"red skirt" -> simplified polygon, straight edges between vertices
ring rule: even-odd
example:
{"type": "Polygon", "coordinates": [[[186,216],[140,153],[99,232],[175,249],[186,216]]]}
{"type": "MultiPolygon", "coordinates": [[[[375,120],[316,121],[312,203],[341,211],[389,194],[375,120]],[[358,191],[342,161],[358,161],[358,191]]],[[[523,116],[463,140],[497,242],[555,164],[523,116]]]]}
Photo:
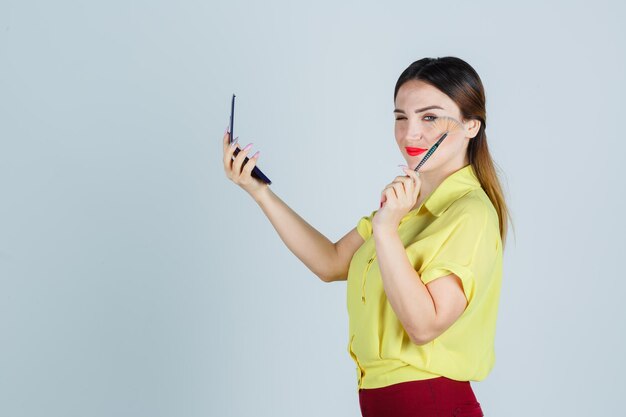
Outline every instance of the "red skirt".
{"type": "Polygon", "coordinates": [[[480,405],[476,398],[469,381],[457,381],[442,376],[430,379],[404,382],[379,388],[359,389],[359,401],[362,417],[480,417],[484,416],[480,405]]]}

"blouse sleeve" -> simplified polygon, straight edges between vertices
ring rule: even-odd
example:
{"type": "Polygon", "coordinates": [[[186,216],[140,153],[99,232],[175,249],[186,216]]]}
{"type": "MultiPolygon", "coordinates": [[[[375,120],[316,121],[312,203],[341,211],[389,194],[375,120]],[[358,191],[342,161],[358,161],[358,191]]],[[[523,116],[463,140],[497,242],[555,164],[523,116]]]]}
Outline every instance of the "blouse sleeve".
{"type": "Polygon", "coordinates": [[[489,217],[485,211],[480,212],[464,213],[457,217],[454,222],[437,240],[438,247],[431,259],[425,260],[420,276],[422,281],[426,284],[438,278],[453,273],[460,278],[468,302],[473,299],[476,290],[477,278],[485,276],[496,257],[496,245],[491,243],[493,231],[488,222],[489,217]]]}
{"type": "Polygon", "coordinates": [[[372,219],[378,210],[373,210],[370,215],[361,217],[358,222],[356,227],[359,234],[366,240],[372,235],[372,219]]]}

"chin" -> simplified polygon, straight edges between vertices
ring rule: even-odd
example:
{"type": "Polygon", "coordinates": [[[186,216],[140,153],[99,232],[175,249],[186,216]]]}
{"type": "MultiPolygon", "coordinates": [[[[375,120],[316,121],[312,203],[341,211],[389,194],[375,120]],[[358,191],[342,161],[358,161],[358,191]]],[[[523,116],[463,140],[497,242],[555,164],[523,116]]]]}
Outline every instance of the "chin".
{"type": "MultiPolygon", "coordinates": [[[[421,161],[426,153],[423,153],[417,156],[405,156],[406,165],[411,169],[414,170],[421,161]]],[[[432,155],[420,168],[420,172],[427,172],[432,170],[434,168],[431,166],[432,162],[432,155]]]]}
{"type": "Polygon", "coordinates": [[[420,161],[415,161],[407,160],[405,157],[405,162],[408,168],[411,169],[415,169],[415,168],[419,162],[420,161]]]}

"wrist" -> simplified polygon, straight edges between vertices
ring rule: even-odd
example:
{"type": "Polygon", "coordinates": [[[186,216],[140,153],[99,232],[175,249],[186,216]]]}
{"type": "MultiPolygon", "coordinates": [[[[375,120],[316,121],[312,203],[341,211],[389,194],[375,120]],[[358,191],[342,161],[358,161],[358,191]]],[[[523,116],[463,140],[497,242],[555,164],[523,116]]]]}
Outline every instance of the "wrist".
{"type": "Polygon", "coordinates": [[[393,225],[376,226],[373,225],[372,230],[372,232],[375,238],[378,237],[386,237],[390,236],[397,235],[397,226],[395,227],[391,226],[393,225]]]}
{"type": "Polygon", "coordinates": [[[249,192],[250,196],[254,199],[256,203],[260,205],[269,198],[272,192],[269,187],[269,186],[266,185],[258,189],[253,192],[249,192]]]}

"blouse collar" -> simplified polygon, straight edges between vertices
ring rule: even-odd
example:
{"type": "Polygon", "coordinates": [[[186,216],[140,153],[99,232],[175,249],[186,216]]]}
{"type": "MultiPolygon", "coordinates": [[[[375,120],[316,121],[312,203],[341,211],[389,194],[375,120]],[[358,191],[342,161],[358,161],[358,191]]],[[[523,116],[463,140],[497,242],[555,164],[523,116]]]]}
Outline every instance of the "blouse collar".
{"type": "MultiPolygon", "coordinates": [[[[464,195],[473,190],[482,186],[471,164],[469,164],[449,175],[439,185],[430,195],[423,204],[434,216],[438,217],[455,201],[464,195]]],[[[412,210],[404,216],[403,220],[418,213],[419,207],[412,210]]]]}

